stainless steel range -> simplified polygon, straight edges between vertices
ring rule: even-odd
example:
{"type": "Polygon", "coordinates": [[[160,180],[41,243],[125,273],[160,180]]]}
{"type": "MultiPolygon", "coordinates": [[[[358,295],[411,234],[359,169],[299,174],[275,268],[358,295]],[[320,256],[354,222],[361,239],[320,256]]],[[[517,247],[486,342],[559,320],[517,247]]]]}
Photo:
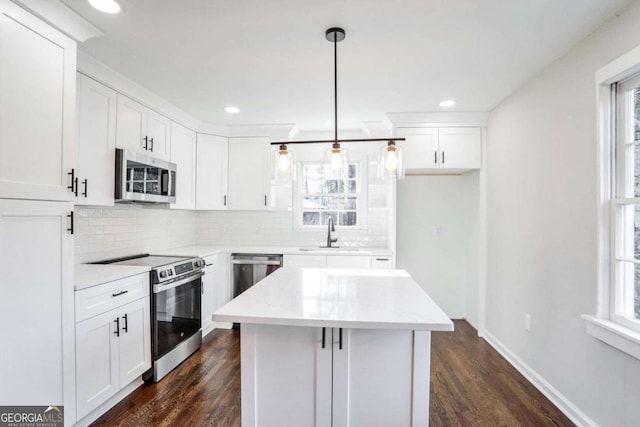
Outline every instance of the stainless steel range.
{"type": "Polygon", "coordinates": [[[146,266],[151,267],[151,337],[153,361],[152,368],[143,375],[143,379],[148,382],[157,382],[201,347],[202,338],[201,323],[201,300],[202,286],[201,279],[205,262],[200,258],[157,256],[145,254],[99,262],[104,264],[146,266]]]}

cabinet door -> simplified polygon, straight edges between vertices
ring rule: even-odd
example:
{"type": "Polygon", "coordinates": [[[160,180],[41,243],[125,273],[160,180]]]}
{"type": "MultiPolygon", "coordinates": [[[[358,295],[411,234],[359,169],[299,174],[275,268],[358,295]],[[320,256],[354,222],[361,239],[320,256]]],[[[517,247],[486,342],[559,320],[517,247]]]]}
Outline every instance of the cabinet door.
{"type": "Polygon", "coordinates": [[[213,210],[226,209],[227,199],[227,175],[228,153],[228,139],[224,137],[201,134],[197,134],[196,184],[196,209],[201,210],[213,210]]]}
{"type": "Polygon", "coordinates": [[[268,166],[270,147],[268,138],[229,138],[229,187],[228,208],[236,210],[266,210],[268,206],[267,188],[269,184],[268,171],[268,166]]]}
{"type": "Polygon", "coordinates": [[[374,269],[393,269],[393,257],[389,256],[372,256],[371,259],[371,268],[374,269]]]}
{"type": "Polygon", "coordinates": [[[171,120],[151,110],[148,110],[147,119],[147,130],[146,135],[148,138],[148,149],[153,157],[165,160],[169,160],[171,156],[170,146],[171,138],[171,120]]]}
{"type": "Polygon", "coordinates": [[[91,205],[114,206],[114,184],[115,162],[117,93],[113,90],[84,75],[78,73],[78,103],[77,108],[78,112],[77,151],[77,174],[79,181],[78,195],[76,201],[77,205],[91,205]]]}
{"type": "Polygon", "coordinates": [[[440,168],[457,169],[477,169],[481,167],[481,133],[480,128],[441,128],[439,131],[440,168]]]}
{"type": "Polygon", "coordinates": [[[75,136],[76,46],[75,42],[14,4],[3,0],[0,7],[0,198],[30,199],[71,201],[73,194],[70,188],[70,173],[74,165],[75,136]]]}
{"type": "Polygon", "coordinates": [[[119,332],[119,369],[120,389],[138,378],[151,367],[150,319],[150,298],[146,297],[123,306],[118,309],[120,331],[119,332]]]}
{"type": "Polygon", "coordinates": [[[174,209],[195,209],[196,179],[196,133],[176,123],[172,123],[171,140],[171,161],[177,165],[176,178],[176,202],[170,206],[174,209]]]}
{"type": "Polygon", "coordinates": [[[150,145],[147,136],[147,117],[148,111],[146,107],[121,94],[117,94],[117,115],[116,144],[118,148],[127,149],[135,151],[149,153],[150,145]]]}
{"type": "Polygon", "coordinates": [[[118,339],[116,335],[115,321],[118,316],[118,310],[112,310],[76,324],[76,362],[77,392],[77,415],[79,419],[87,415],[116,393],[120,387],[118,339]]]}
{"type": "Polygon", "coordinates": [[[284,255],[283,267],[292,268],[322,268],[326,267],[326,261],[327,257],[323,255],[297,255],[284,255]]]}
{"type": "Polygon", "coordinates": [[[73,239],[67,230],[72,204],[62,202],[20,201],[0,199],[0,269],[2,276],[0,283],[0,324],[2,328],[2,344],[0,348],[0,401],[4,405],[64,404],[71,414],[75,414],[75,400],[72,396],[75,388],[75,353],[73,275],[73,239]]]}
{"type": "Polygon", "coordinates": [[[212,315],[216,308],[215,295],[215,289],[216,273],[215,269],[207,269],[204,276],[202,278],[202,296],[201,311],[202,327],[203,331],[208,330],[213,321],[212,320],[212,315]]]}
{"type": "Polygon", "coordinates": [[[371,256],[353,255],[327,255],[327,268],[346,268],[367,269],[371,268],[371,256]]]}
{"type": "Polygon", "coordinates": [[[242,324],[241,337],[242,383],[242,425],[260,427],[331,427],[331,372],[332,366],[331,329],[326,327],[325,345],[322,349],[322,328],[242,324]]]}
{"type": "Polygon", "coordinates": [[[439,154],[438,151],[438,140],[439,136],[437,128],[401,128],[397,130],[398,137],[405,137],[406,141],[400,143],[403,153],[403,160],[405,164],[405,169],[410,170],[430,169],[438,167],[439,154]]]}
{"type": "MultiPolygon", "coordinates": [[[[423,360],[413,361],[413,331],[358,329],[342,329],[342,348],[340,350],[339,329],[334,328],[333,336],[333,427],[364,426],[397,426],[428,425],[412,421],[412,399],[414,383],[414,364],[425,365],[423,360]]],[[[428,395],[419,394],[426,403],[418,405],[419,410],[426,409],[428,415],[428,395]]],[[[425,376],[419,379],[428,385],[429,377],[428,368],[426,372],[421,371],[425,376]]],[[[429,362],[427,354],[426,359],[427,367],[429,362]]]]}

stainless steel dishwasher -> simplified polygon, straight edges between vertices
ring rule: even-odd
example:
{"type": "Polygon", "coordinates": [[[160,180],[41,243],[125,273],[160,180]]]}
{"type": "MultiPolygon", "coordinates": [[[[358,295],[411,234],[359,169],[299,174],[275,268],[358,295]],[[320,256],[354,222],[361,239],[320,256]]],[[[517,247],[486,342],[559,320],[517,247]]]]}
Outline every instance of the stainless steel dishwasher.
{"type": "Polygon", "coordinates": [[[276,254],[245,254],[237,253],[231,255],[232,289],[234,298],[282,266],[282,262],[283,256],[276,254]]]}

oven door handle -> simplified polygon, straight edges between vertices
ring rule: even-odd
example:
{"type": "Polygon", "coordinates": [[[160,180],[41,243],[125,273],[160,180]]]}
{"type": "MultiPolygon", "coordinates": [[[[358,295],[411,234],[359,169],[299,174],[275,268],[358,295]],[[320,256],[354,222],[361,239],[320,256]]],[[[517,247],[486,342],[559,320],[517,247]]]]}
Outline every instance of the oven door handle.
{"type": "Polygon", "coordinates": [[[158,293],[178,287],[191,282],[195,280],[200,279],[203,275],[203,273],[198,273],[182,280],[177,281],[166,284],[167,285],[161,284],[155,284],[153,287],[153,293],[158,293]]]}
{"type": "Polygon", "coordinates": [[[268,265],[281,266],[283,262],[276,260],[239,260],[235,259],[231,261],[231,264],[236,265],[268,265]]]}

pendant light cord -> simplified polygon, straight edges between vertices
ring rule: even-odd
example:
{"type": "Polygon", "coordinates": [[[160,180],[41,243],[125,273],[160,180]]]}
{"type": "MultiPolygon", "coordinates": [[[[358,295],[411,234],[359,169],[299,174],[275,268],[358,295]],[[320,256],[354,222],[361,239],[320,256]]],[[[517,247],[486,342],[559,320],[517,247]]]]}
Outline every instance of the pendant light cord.
{"type": "Polygon", "coordinates": [[[337,34],[334,34],[334,38],[333,43],[334,41],[334,139],[337,143],[338,137],[338,126],[337,117],[338,115],[337,110],[338,106],[337,101],[337,34]]]}

